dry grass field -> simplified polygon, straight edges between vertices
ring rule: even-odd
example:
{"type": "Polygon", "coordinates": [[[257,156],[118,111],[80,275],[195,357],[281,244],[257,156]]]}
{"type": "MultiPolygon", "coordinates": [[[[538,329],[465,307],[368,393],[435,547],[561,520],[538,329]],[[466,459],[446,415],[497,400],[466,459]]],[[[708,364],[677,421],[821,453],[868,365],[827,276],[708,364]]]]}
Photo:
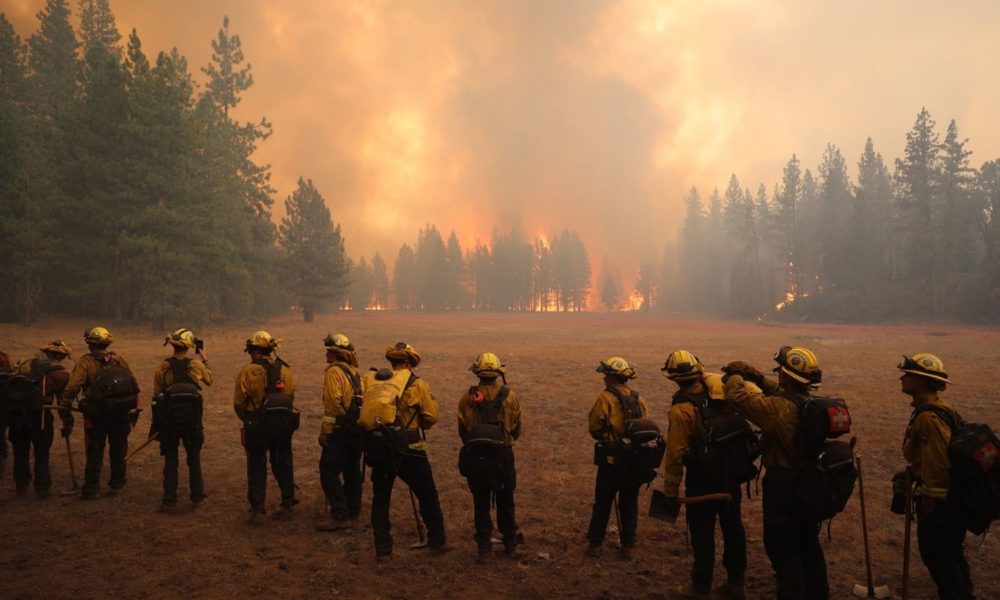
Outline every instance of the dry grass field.
{"type": "MultiPolygon", "coordinates": [[[[655,419],[665,426],[672,385],[658,371],[670,350],[688,347],[712,369],[739,358],[770,369],[773,352],[782,344],[805,345],[816,350],[825,373],[825,391],[848,399],[865,463],[875,574],[899,594],[904,520],[888,512],[889,478],[902,464],[899,447],[909,412],[908,399],[899,393],[896,366],[901,354],[928,350],[941,356],[956,384],[946,393],[967,418],[1000,426],[1000,392],[991,380],[1000,359],[1000,331],[938,324],[888,326],[772,325],[649,317],[638,314],[490,314],[430,315],[383,313],[324,317],[309,326],[287,317],[263,324],[213,326],[201,329],[217,384],[207,392],[206,443],[203,455],[208,501],[195,513],[186,502],[186,468],[182,460],[179,511],[171,515],[159,514],[162,460],[153,445],[129,463],[128,484],[121,494],[89,503],[56,494],[44,501],[14,496],[9,462],[0,491],[0,598],[232,598],[252,596],[291,598],[661,598],[687,579],[690,563],[683,518],[674,526],[642,517],[635,561],[624,563],[608,548],[600,561],[584,556],[584,533],[591,508],[594,470],[585,416],[603,384],[593,368],[600,358],[617,353],[639,365],[635,386],[649,402],[655,419]],[[377,569],[368,523],[346,532],[320,533],[313,526],[323,504],[317,468],[325,332],[345,332],[359,349],[361,367],[381,365],[384,346],[404,339],[424,356],[418,373],[426,379],[441,405],[441,422],[429,432],[431,461],[441,496],[452,552],[438,557],[405,548],[416,536],[404,484],[397,482],[392,515],[397,547],[393,564],[377,569]],[[475,378],[466,370],[477,352],[495,350],[509,367],[508,380],[524,404],[524,436],[518,448],[518,518],[527,543],[520,561],[498,558],[487,566],[475,565],[471,497],[456,469],[459,441],[454,420],[458,397],[475,378]],[[299,383],[296,399],[305,419],[294,440],[296,480],[302,502],[292,520],[246,526],[245,462],[232,405],[232,378],[246,360],[242,340],[261,325],[285,341],[278,353],[292,365],[299,383]]],[[[865,574],[857,494],[846,512],[832,522],[832,541],[823,534],[834,598],[845,598],[865,574]]],[[[159,359],[167,354],[160,332],[143,327],[108,324],[118,341],[112,348],[128,358],[147,391],[159,359]]],[[[28,357],[40,343],[59,337],[83,351],[81,333],[90,323],[63,320],[26,328],[0,324],[1,347],[18,358],[28,357]]],[[[761,542],[760,498],[744,502],[749,539],[748,591],[751,598],[773,597],[773,578],[761,542]]],[[[1000,598],[1000,574],[989,557],[1000,553],[1000,540],[994,532],[983,539],[968,538],[967,551],[980,598],[1000,598]]],[[[52,453],[54,493],[69,486],[65,449],[58,437],[52,453]]],[[[913,598],[936,597],[913,543],[913,598]]],[[[83,432],[79,425],[71,438],[79,473],[83,470],[83,432]]],[[[146,437],[147,412],[132,438],[133,446],[146,437]]],[[[269,509],[276,505],[277,485],[269,478],[269,509]]],[[[641,500],[643,514],[649,497],[644,490],[641,500]]],[[[718,563],[717,582],[725,575],[718,563]]]]}

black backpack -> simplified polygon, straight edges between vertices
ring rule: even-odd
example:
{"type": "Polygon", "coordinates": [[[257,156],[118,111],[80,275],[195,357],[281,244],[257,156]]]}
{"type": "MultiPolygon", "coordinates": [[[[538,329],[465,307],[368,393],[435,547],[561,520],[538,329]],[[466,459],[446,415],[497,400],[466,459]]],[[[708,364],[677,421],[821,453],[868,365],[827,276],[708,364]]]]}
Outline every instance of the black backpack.
{"type": "MultiPolygon", "coordinates": [[[[419,412],[415,412],[406,423],[402,422],[397,405],[396,416],[392,423],[381,423],[373,430],[364,430],[363,438],[364,458],[366,464],[376,470],[391,470],[398,466],[402,456],[409,451],[409,444],[417,442],[420,436],[419,432],[409,432],[409,426],[419,416],[419,412]]],[[[397,400],[397,404],[404,393],[411,386],[419,379],[412,371],[397,400]]],[[[392,378],[392,371],[388,369],[372,369],[376,371],[376,378],[385,380],[392,378]]]]}
{"type": "Polygon", "coordinates": [[[949,498],[957,501],[966,529],[976,535],[984,533],[993,521],[1000,520],[1000,440],[988,425],[966,422],[961,416],[942,407],[925,404],[914,410],[914,417],[923,412],[932,412],[942,418],[952,432],[948,450],[950,464],[949,477],[949,498]]]}
{"type": "Polygon", "coordinates": [[[2,405],[4,414],[10,419],[21,417],[26,417],[30,414],[36,414],[42,411],[46,401],[45,378],[50,372],[63,369],[61,365],[52,365],[49,360],[33,359],[30,363],[30,373],[13,373],[3,376],[5,380],[5,388],[2,405]]]}
{"type": "Polygon", "coordinates": [[[685,458],[685,463],[689,470],[688,476],[708,484],[709,488],[706,492],[730,492],[734,488],[755,478],[758,472],[756,461],[760,454],[758,435],[742,416],[728,411],[724,402],[710,399],[706,396],[701,398],[680,398],[678,402],[690,402],[698,411],[702,431],[691,440],[690,450],[685,458]]]}
{"type": "Polygon", "coordinates": [[[338,363],[334,365],[343,371],[344,375],[350,380],[352,387],[352,395],[349,403],[344,415],[338,419],[338,424],[351,439],[360,442],[362,436],[365,430],[358,424],[363,397],[360,375],[352,372],[347,366],[338,363]]]}
{"type": "Polygon", "coordinates": [[[798,419],[795,431],[795,440],[798,451],[798,482],[796,495],[802,504],[804,513],[818,520],[828,520],[842,512],[853,493],[857,475],[853,450],[856,437],[847,442],[832,439],[849,433],[851,421],[846,403],[840,398],[809,396],[793,399],[798,407],[798,419]]]}
{"type": "Polygon", "coordinates": [[[625,419],[625,430],[621,438],[617,442],[614,462],[618,467],[619,478],[624,485],[632,485],[649,483],[655,478],[657,469],[661,466],[666,449],[666,443],[657,424],[651,420],[643,418],[638,400],[640,395],[633,390],[627,397],[612,386],[606,389],[619,400],[625,419]]]}
{"type": "Polygon", "coordinates": [[[200,388],[190,374],[190,359],[179,359],[171,357],[168,361],[172,374],[172,383],[163,389],[153,408],[154,418],[159,425],[176,428],[182,428],[200,425],[202,420],[203,412],[203,400],[200,388]]]}
{"type": "Polygon", "coordinates": [[[266,379],[265,394],[257,414],[258,421],[257,430],[263,432],[266,437],[273,437],[290,436],[298,429],[300,422],[300,413],[293,407],[293,398],[284,392],[285,384],[281,376],[281,368],[287,364],[280,359],[276,359],[272,362],[266,360],[254,361],[265,369],[266,379]]]}
{"type": "MultiPolygon", "coordinates": [[[[507,445],[503,421],[503,404],[509,394],[509,387],[503,385],[492,402],[482,402],[477,407],[479,422],[469,430],[459,454],[459,470],[461,475],[469,479],[470,483],[477,485],[495,486],[500,484],[504,471],[509,468],[512,455],[507,445]]],[[[476,388],[472,387],[469,394],[476,393],[476,388]]]]}
{"type": "Polygon", "coordinates": [[[92,395],[88,402],[93,403],[98,410],[108,413],[124,413],[136,408],[138,403],[139,386],[131,371],[127,368],[111,353],[100,357],[94,357],[99,361],[100,370],[91,384],[92,395]]]}

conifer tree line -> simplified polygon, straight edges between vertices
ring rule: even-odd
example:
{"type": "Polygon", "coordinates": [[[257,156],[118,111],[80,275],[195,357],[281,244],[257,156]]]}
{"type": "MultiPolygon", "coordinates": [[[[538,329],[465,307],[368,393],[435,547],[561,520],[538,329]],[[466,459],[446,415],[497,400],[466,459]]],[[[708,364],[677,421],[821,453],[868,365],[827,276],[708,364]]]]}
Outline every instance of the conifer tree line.
{"type": "Polygon", "coordinates": [[[828,143],[814,172],[792,154],[772,188],[745,186],[734,173],[722,191],[716,188],[706,197],[694,187],[684,197],[684,219],[676,242],[667,243],[662,255],[641,265],[635,277],[635,293],[643,299],[643,308],[671,311],[692,311],[737,317],[871,321],[932,317],[994,322],[1000,320],[1000,234],[996,217],[1000,204],[1000,158],[973,165],[971,154],[953,119],[942,136],[928,111],[922,108],[906,138],[905,153],[890,166],[868,138],[853,172],[839,147],[828,143]]]}
{"type": "Polygon", "coordinates": [[[303,178],[285,202],[286,216],[276,228],[270,213],[276,191],[271,187],[269,167],[253,160],[254,149],[272,132],[269,121],[239,122],[232,113],[254,82],[239,36],[230,31],[227,17],[212,44],[212,60],[201,69],[206,84],[197,87],[186,59],[176,49],[150,56],[144,51],[139,33],[134,30],[123,40],[108,0],[79,0],[76,6],[79,27],[74,29],[68,0],[46,0],[36,32],[23,41],[4,14],[0,13],[0,234],[0,319],[29,322],[46,313],[164,322],[192,322],[273,313],[297,304],[307,319],[324,306],[338,306],[346,292],[349,267],[341,233],[312,182],[303,178]]]}

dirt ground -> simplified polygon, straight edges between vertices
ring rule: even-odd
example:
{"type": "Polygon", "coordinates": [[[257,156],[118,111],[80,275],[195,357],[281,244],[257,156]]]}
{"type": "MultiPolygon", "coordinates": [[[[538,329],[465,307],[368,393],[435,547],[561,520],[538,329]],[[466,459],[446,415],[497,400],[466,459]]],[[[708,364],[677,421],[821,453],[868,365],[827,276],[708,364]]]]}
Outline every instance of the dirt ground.
{"type": "MultiPolygon", "coordinates": [[[[129,463],[128,484],[121,494],[86,503],[57,493],[70,485],[66,453],[58,436],[51,452],[55,495],[44,501],[14,496],[9,463],[0,490],[0,598],[227,598],[264,595],[286,598],[331,597],[384,598],[661,598],[687,579],[691,562],[683,519],[671,526],[642,516],[635,560],[623,563],[608,544],[601,560],[584,556],[584,537],[593,495],[592,443],[586,431],[586,414],[603,385],[594,367],[599,359],[617,353],[638,364],[640,377],[634,383],[663,427],[674,385],[660,376],[659,367],[672,349],[689,348],[712,369],[739,358],[770,369],[773,352],[782,344],[807,345],[816,351],[824,368],[825,391],[848,399],[865,467],[875,574],[898,594],[901,584],[903,519],[888,512],[890,476],[902,466],[899,446],[910,409],[893,369],[902,353],[929,351],[941,355],[955,384],[947,393],[967,418],[1000,426],[1000,394],[987,375],[1000,360],[1000,331],[948,325],[865,326],[773,325],[650,317],[638,314],[370,314],[329,316],[307,326],[289,317],[262,324],[212,326],[201,330],[217,384],[207,392],[206,437],[203,459],[208,499],[196,513],[186,504],[186,468],[182,461],[179,511],[171,516],[159,513],[162,460],[153,445],[129,463]],[[364,523],[349,532],[320,533],[313,526],[323,504],[318,472],[324,334],[345,332],[359,349],[361,367],[382,365],[385,345],[404,339],[424,356],[418,372],[429,384],[441,406],[441,423],[429,432],[430,457],[441,497],[451,552],[438,557],[406,548],[417,537],[404,484],[397,482],[392,515],[397,554],[389,567],[376,567],[367,508],[371,490],[366,484],[364,523]],[[471,496],[457,470],[458,438],[454,416],[459,396],[475,379],[466,369],[479,351],[496,351],[509,367],[509,383],[518,393],[524,412],[524,435],[517,447],[519,522],[527,542],[520,560],[498,558],[486,567],[474,563],[471,496]],[[246,360],[242,341],[260,325],[284,340],[279,354],[293,366],[299,385],[295,399],[305,418],[294,440],[296,480],[302,502],[292,520],[246,526],[245,460],[231,403],[233,377],[246,360]]],[[[823,536],[834,598],[845,598],[865,574],[858,494],[845,512],[832,522],[832,541],[823,536]]],[[[111,323],[116,351],[127,357],[148,391],[157,362],[168,353],[161,345],[163,332],[111,323]]],[[[0,324],[2,348],[18,358],[27,358],[40,343],[60,337],[82,352],[81,332],[91,323],[63,320],[26,328],[0,324]]],[[[762,546],[760,498],[743,502],[749,541],[748,593],[751,598],[773,597],[773,577],[762,546]]],[[[1000,551],[1000,541],[995,533],[967,540],[966,549],[980,598],[1000,598],[1000,574],[987,559],[1000,551]]],[[[913,544],[911,589],[915,598],[934,598],[933,586],[913,544]]],[[[79,425],[71,436],[78,472],[83,473],[83,432],[79,425]]],[[[133,447],[143,439],[149,424],[147,412],[132,438],[133,447]]],[[[276,504],[277,485],[269,479],[269,510],[276,504]]],[[[643,515],[650,499],[648,489],[639,500],[643,515]]],[[[715,580],[725,577],[719,558],[715,580]]]]}

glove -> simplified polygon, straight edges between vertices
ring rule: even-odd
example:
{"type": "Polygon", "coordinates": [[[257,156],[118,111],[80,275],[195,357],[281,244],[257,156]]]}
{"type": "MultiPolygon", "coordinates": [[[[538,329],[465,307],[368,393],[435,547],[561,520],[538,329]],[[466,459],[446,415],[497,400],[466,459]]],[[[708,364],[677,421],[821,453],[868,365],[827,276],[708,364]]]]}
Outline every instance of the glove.
{"type": "Polygon", "coordinates": [[[62,428],[60,429],[60,433],[63,438],[68,438],[71,436],[74,424],[71,419],[67,420],[65,418],[62,422],[62,428]]]}
{"type": "Polygon", "coordinates": [[[323,448],[327,448],[329,443],[329,438],[331,434],[325,432],[321,432],[318,437],[318,441],[319,445],[323,448]]]}
{"type": "Polygon", "coordinates": [[[763,384],[764,376],[758,369],[743,361],[733,361],[722,368],[722,371],[726,374],[723,378],[724,382],[728,380],[730,376],[738,374],[747,380],[759,385],[763,384]]]}
{"type": "Polygon", "coordinates": [[[890,511],[895,514],[904,515],[906,510],[906,498],[907,494],[905,476],[905,472],[901,471],[892,476],[892,495],[890,511]]]}

